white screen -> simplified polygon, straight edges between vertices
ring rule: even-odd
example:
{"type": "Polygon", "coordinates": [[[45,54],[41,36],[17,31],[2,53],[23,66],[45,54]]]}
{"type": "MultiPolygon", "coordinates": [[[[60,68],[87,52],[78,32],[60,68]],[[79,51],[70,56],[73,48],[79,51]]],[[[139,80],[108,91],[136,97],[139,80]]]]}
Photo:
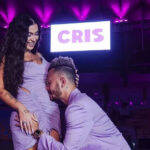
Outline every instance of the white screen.
{"type": "Polygon", "coordinates": [[[51,25],[51,43],[50,41],[51,52],[58,52],[77,51],[98,50],[110,50],[110,21],[102,21],[100,22],[89,22],[79,23],[63,24],[51,25]]]}

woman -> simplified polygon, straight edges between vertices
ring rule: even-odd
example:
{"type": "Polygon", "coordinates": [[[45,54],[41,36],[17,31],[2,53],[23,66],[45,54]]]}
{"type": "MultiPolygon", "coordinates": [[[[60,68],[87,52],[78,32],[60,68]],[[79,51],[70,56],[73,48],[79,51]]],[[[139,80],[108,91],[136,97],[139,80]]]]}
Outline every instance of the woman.
{"type": "Polygon", "coordinates": [[[0,98],[11,107],[17,111],[12,112],[10,120],[10,125],[12,133],[13,141],[15,150],[29,150],[34,149],[37,141],[32,137],[32,132],[33,124],[32,119],[35,119],[33,113],[36,114],[39,123],[39,127],[45,131],[45,132],[49,132],[52,127],[60,133],[60,123],[59,110],[57,104],[51,101],[50,100],[45,85],[45,80],[49,64],[37,51],[38,42],[40,37],[40,28],[37,22],[27,15],[20,15],[13,20],[10,24],[6,36],[4,44],[0,52],[0,59],[1,63],[0,68],[0,98]],[[15,121],[15,117],[18,113],[21,129],[15,126],[16,122],[15,121]]]}

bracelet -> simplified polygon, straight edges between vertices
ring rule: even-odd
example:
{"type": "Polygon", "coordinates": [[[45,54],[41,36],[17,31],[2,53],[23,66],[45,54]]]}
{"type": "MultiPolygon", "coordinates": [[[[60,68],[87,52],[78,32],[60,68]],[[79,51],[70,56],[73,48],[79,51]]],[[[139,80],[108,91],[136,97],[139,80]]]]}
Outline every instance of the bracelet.
{"type": "Polygon", "coordinates": [[[36,139],[39,139],[41,135],[43,132],[42,130],[38,129],[33,133],[33,137],[36,139]]]}

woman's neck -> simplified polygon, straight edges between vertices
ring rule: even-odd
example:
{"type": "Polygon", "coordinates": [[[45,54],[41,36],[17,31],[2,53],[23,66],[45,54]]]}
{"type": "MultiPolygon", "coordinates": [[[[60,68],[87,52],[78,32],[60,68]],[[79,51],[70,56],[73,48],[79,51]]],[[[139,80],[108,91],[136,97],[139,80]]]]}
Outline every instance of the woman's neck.
{"type": "Polygon", "coordinates": [[[28,49],[24,52],[32,53],[30,49],[29,51],[28,49]]]}
{"type": "Polygon", "coordinates": [[[24,56],[24,60],[27,61],[33,61],[33,52],[32,54],[31,50],[26,50],[24,56]]]}

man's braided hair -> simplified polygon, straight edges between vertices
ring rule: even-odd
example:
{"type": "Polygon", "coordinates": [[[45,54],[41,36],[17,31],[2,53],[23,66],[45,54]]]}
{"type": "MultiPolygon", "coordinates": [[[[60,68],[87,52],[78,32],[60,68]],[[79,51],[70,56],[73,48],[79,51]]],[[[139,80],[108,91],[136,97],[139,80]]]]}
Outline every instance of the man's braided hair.
{"type": "Polygon", "coordinates": [[[77,88],[78,84],[79,77],[77,73],[77,69],[72,58],[70,57],[65,57],[59,56],[61,57],[54,58],[51,62],[51,66],[50,64],[49,70],[53,69],[54,67],[55,71],[60,72],[62,72],[66,74],[69,80],[75,84],[77,88]]]}

